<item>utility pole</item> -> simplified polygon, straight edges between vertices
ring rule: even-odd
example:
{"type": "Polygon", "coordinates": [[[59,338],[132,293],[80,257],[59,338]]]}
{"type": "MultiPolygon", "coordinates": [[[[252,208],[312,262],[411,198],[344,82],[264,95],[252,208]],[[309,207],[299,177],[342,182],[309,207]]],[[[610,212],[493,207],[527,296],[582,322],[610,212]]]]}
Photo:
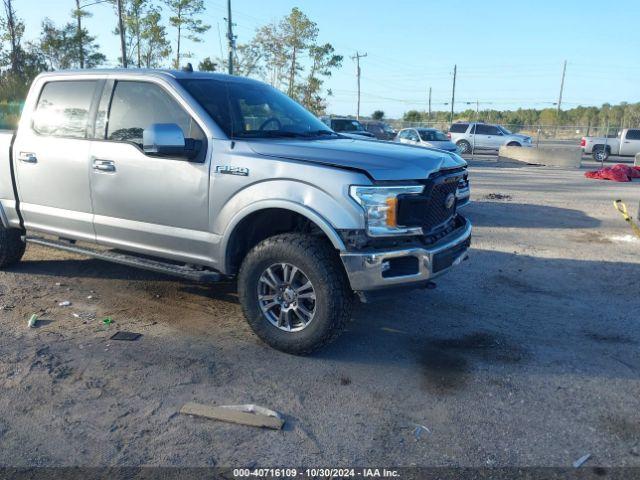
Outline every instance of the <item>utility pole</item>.
{"type": "Polygon", "coordinates": [[[567,63],[565,59],[563,66],[559,96],[557,106],[557,114],[558,120],[559,120],[561,108],[565,78],[567,63]]]}
{"type": "Polygon", "coordinates": [[[432,87],[429,87],[428,104],[428,117],[429,121],[431,120],[432,112],[432,87]]]}
{"type": "Polygon", "coordinates": [[[565,77],[566,72],[567,60],[564,60],[561,81],[559,96],[557,104],[557,112],[556,119],[555,136],[557,137],[558,130],[560,121],[561,107],[563,93],[565,77]]]}
{"type": "Polygon", "coordinates": [[[457,65],[454,65],[453,78],[452,95],[451,106],[450,123],[453,123],[454,110],[455,96],[456,81],[457,71],[457,65]]]}
{"type": "Polygon", "coordinates": [[[356,68],[357,82],[357,113],[356,117],[359,121],[360,109],[360,99],[361,95],[360,90],[360,81],[361,75],[360,62],[360,58],[363,58],[367,56],[367,53],[361,54],[357,51],[356,54],[357,55],[350,57],[356,61],[357,70],[356,68]]]}
{"type": "Polygon", "coordinates": [[[228,73],[233,76],[233,62],[235,46],[235,39],[233,33],[232,13],[231,6],[231,0],[227,0],[227,8],[228,12],[227,16],[228,32],[227,30],[228,48],[228,73]]]}
{"type": "Polygon", "coordinates": [[[82,16],[80,0],[76,0],[76,9],[75,13],[77,22],[77,33],[79,61],[79,65],[80,69],[84,69],[84,55],[83,34],[81,18],[82,16]]]}
{"type": "Polygon", "coordinates": [[[122,4],[122,0],[117,0],[118,25],[119,31],[121,48],[122,64],[123,68],[127,68],[127,55],[125,38],[125,34],[123,18],[122,4]]]}

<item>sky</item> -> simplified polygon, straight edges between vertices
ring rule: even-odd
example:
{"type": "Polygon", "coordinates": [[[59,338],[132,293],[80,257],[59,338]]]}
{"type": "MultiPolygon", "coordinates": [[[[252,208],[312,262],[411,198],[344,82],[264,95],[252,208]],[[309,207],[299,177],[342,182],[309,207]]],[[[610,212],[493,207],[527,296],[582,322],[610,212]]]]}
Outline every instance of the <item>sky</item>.
{"type": "MultiPolygon", "coordinates": [[[[232,0],[233,19],[239,44],[250,41],[257,27],[278,20],[296,5],[319,26],[319,42],[330,42],[344,58],[343,64],[325,84],[334,92],[328,103],[328,113],[347,115],[356,112],[356,67],[351,57],[357,52],[368,54],[361,61],[361,115],[368,115],[375,110],[383,110],[388,117],[398,117],[410,109],[426,110],[431,86],[433,110],[450,110],[453,66],[457,65],[455,111],[471,108],[490,109],[548,108],[558,101],[563,61],[568,60],[562,107],[640,101],[640,36],[637,32],[640,7],[638,0],[617,0],[611,3],[592,0],[540,0],[533,2],[486,0],[481,1],[383,0],[353,1],[335,0],[232,0]]],[[[75,0],[14,0],[16,12],[25,22],[25,41],[39,36],[41,22],[46,16],[57,24],[68,22],[75,0]]],[[[207,10],[203,18],[211,27],[201,43],[185,42],[187,49],[193,53],[193,65],[206,56],[218,57],[225,48],[226,0],[204,0],[207,10]]],[[[110,66],[117,66],[119,42],[114,32],[116,17],[112,5],[99,4],[89,7],[94,16],[84,22],[108,58],[110,66]]]]}

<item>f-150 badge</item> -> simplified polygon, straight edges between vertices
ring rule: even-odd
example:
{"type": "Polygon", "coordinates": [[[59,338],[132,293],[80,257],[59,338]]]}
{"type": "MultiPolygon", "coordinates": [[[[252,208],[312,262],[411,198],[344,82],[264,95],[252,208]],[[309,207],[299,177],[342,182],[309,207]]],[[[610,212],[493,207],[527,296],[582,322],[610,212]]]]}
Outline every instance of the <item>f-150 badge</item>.
{"type": "Polygon", "coordinates": [[[249,169],[244,167],[238,167],[222,165],[216,165],[216,173],[233,175],[244,176],[249,176],[249,169]]]}

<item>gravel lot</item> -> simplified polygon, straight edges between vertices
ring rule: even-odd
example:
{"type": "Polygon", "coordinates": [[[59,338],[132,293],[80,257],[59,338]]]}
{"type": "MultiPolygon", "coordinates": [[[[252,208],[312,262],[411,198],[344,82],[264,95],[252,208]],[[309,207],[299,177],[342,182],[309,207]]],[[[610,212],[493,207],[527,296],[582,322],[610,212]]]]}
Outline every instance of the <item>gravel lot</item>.
{"type": "Polygon", "coordinates": [[[473,204],[465,210],[476,227],[471,259],[438,282],[438,289],[408,292],[381,303],[358,306],[348,330],[334,344],[312,357],[301,358],[279,353],[261,344],[245,324],[231,283],[211,288],[50,250],[30,247],[23,263],[0,276],[0,466],[84,465],[257,466],[567,466],[589,452],[588,466],[640,466],[640,243],[612,206],[612,199],[622,196],[635,214],[640,197],[640,183],[618,184],[584,179],[583,172],[505,165],[480,160],[472,163],[473,204]],[[270,431],[179,415],[177,411],[189,400],[210,404],[256,403],[283,412],[287,420],[283,431],[270,431]],[[143,333],[138,342],[116,342],[108,339],[118,329],[143,333]],[[26,328],[32,312],[44,319],[36,329],[26,328]],[[429,428],[417,440],[413,433],[417,424],[429,428]],[[108,314],[115,322],[108,327],[100,321],[108,314]],[[67,299],[72,306],[57,306],[67,299]]]}

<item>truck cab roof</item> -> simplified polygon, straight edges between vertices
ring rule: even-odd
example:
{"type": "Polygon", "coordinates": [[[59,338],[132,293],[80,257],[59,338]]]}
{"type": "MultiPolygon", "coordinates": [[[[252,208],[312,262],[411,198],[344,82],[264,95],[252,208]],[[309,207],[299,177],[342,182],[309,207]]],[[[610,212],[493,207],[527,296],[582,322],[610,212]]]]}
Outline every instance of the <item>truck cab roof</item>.
{"type": "Polygon", "coordinates": [[[244,83],[262,83],[255,80],[244,77],[234,76],[223,73],[190,71],[170,69],[123,68],[122,68],[114,68],[110,69],[80,69],[60,70],[40,73],[37,78],[59,77],[70,76],[68,77],[95,76],[107,78],[111,76],[123,77],[144,75],[162,78],[179,80],[184,79],[214,79],[244,83]]]}

